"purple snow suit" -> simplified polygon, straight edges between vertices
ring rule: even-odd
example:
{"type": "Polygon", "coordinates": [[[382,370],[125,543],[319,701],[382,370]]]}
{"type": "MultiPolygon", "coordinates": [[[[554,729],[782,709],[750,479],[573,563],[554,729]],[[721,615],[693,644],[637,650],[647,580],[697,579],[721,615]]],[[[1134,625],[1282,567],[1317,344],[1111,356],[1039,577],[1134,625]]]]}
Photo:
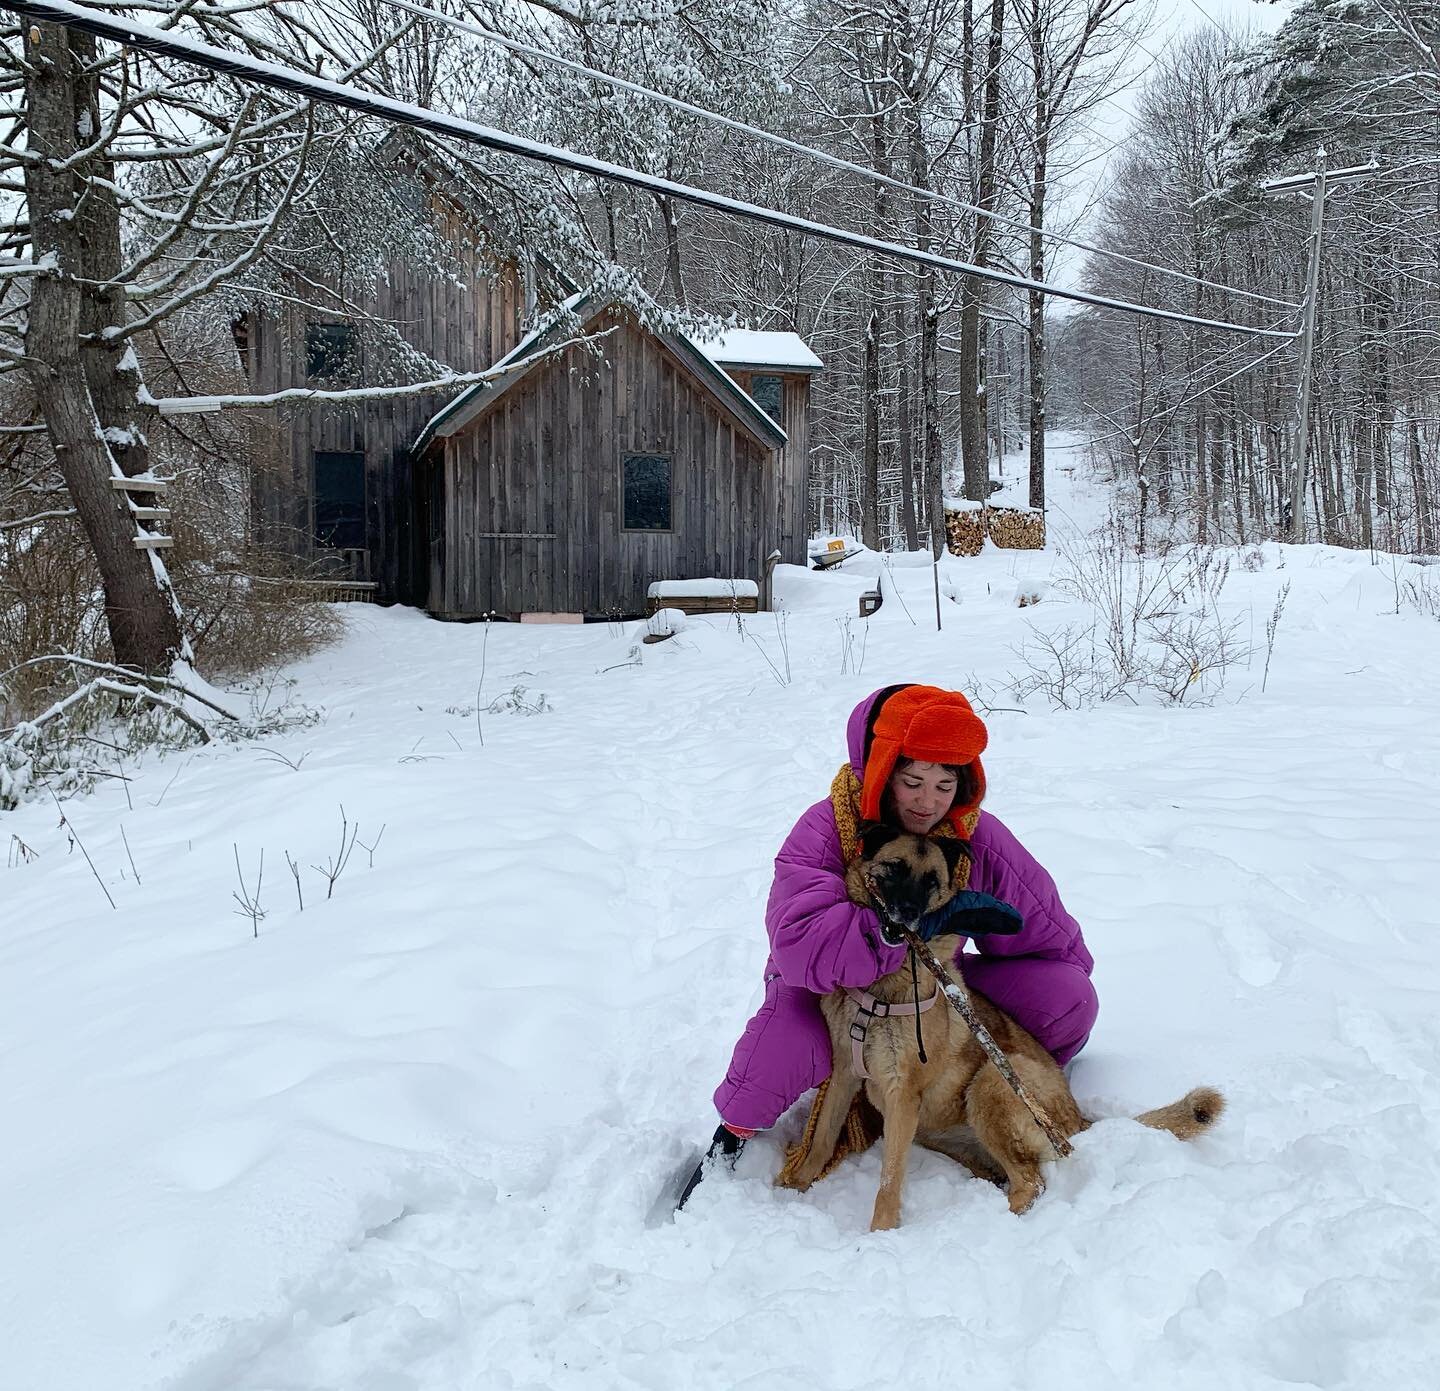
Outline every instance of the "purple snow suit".
{"type": "MultiPolygon", "coordinates": [[[[767,1129],[804,1093],[831,1074],[831,1044],[817,998],[841,987],[865,987],[904,964],[906,949],[885,944],[874,912],[848,900],[840,839],[829,799],[806,810],[779,851],[765,917],[772,951],[765,970],[765,999],[736,1046],[730,1067],[713,1100],[723,1121],[736,1128],[767,1129]]],[[[973,863],[969,887],[1013,905],[1024,915],[1024,929],[1014,936],[982,936],[974,940],[980,954],[957,957],[966,982],[1011,1015],[1063,1064],[1081,1050],[1097,1017],[1098,1003],[1090,978],[1093,962],[1078,925],[1062,906],[1052,879],[998,819],[982,810],[971,840],[973,863]]],[[[856,707],[848,723],[849,762],[863,780],[865,730],[878,691],[856,707]]]]}

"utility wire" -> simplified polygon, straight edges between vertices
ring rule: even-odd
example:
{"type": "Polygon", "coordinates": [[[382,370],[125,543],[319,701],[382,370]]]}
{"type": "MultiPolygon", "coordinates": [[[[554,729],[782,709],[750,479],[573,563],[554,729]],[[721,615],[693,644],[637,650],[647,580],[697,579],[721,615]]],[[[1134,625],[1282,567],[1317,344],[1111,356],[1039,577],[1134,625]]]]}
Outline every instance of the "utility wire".
{"type": "Polygon", "coordinates": [[[1290,309],[1300,308],[1294,302],[1230,286],[1152,264],[1057,232],[1035,228],[1027,223],[932,190],[923,189],[854,162],[622,78],[598,70],[545,49],[499,34],[478,24],[427,8],[410,0],[380,0],[387,7],[436,21],[512,52],[540,60],[595,81],[653,100],[672,108],[895,189],[961,210],[1016,230],[1036,233],[1057,243],[1111,259],[1167,277],[1290,309]]]}
{"type": "Polygon", "coordinates": [[[983,280],[1103,308],[1245,335],[1294,340],[1295,331],[1236,324],[1068,289],[842,229],[722,195],[522,137],[469,120],[374,94],[281,64],[222,49],[129,19],[122,19],[67,0],[0,0],[0,6],[33,19],[60,24],[120,43],[391,122],[591,176],[606,179],[825,240],[983,280]]]}

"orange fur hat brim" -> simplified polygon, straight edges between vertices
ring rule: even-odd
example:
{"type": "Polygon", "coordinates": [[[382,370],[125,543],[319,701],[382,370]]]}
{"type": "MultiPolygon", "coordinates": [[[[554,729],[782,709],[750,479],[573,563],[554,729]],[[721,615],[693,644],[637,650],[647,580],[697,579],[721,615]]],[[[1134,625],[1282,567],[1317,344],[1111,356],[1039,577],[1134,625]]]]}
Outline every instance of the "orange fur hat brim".
{"type": "Polygon", "coordinates": [[[963,695],[931,686],[913,685],[900,690],[886,700],[874,720],[870,747],[865,763],[860,812],[864,821],[882,820],[882,799],[899,757],[972,769],[974,776],[973,796],[962,806],[953,807],[948,816],[958,827],[960,819],[977,808],[985,793],[985,777],[979,757],[989,742],[986,727],[963,695]]]}

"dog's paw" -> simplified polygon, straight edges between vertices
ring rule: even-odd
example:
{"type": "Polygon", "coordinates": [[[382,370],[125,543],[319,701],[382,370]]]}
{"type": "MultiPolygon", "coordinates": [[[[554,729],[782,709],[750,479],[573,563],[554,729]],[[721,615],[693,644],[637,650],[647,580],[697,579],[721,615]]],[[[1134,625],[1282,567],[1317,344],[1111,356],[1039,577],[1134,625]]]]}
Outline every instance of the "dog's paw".
{"type": "Polygon", "coordinates": [[[1033,1181],[1023,1180],[1018,1182],[1012,1181],[1008,1191],[1008,1202],[1011,1212],[1017,1216],[1026,1213],[1044,1192],[1044,1185],[1042,1181],[1033,1181]]]}

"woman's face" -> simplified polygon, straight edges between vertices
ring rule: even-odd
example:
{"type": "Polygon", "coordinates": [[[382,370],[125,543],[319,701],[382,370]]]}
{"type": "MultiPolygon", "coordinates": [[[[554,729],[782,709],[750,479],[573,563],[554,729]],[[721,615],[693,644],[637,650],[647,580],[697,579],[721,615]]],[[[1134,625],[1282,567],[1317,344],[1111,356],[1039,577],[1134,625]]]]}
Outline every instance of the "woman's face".
{"type": "Polygon", "coordinates": [[[888,787],[903,829],[916,834],[927,834],[939,824],[951,807],[957,788],[957,775],[944,765],[911,760],[892,774],[888,787]]]}

